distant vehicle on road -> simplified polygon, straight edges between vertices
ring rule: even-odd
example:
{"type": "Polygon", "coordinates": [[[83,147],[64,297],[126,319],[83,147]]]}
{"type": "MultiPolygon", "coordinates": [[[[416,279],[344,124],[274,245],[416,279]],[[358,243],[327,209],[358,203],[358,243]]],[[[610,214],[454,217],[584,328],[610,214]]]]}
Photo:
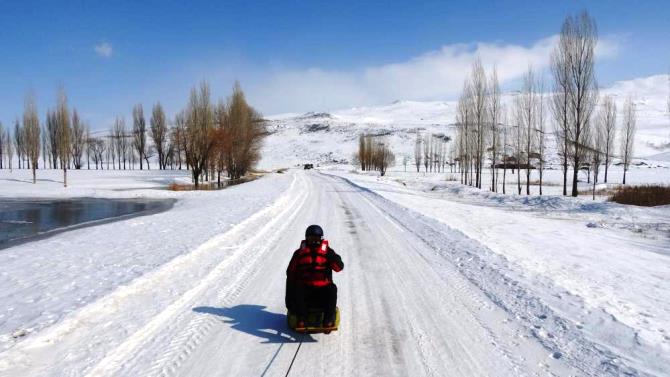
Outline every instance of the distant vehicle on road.
{"type": "Polygon", "coordinates": [[[313,164],[304,164],[304,168],[305,170],[309,169],[313,169],[314,168],[313,164]]]}

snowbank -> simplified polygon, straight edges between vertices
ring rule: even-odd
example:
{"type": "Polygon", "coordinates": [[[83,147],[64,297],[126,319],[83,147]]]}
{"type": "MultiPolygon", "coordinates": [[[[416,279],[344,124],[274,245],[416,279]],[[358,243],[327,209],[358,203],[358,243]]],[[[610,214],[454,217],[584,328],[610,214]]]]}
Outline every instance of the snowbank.
{"type": "Polygon", "coordinates": [[[670,207],[642,208],[585,199],[564,198],[559,196],[529,197],[490,193],[444,181],[445,174],[436,174],[410,179],[400,173],[381,178],[376,175],[330,170],[329,174],[342,176],[392,201],[426,216],[436,219],[478,241],[504,259],[506,263],[498,267],[505,276],[521,284],[553,309],[578,327],[589,339],[619,354],[626,355],[637,368],[654,373],[666,369],[670,362],[670,288],[670,238],[670,207]]]}
{"type": "Polygon", "coordinates": [[[293,178],[287,174],[271,174],[257,180],[217,191],[181,192],[166,191],[166,186],[175,180],[189,182],[186,171],[72,171],[68,173],[69,188],[62,188],[62,171],[38,171],[38,184],[31,184],[31,172],[24,170],[0,170],[0,197],[36,197],[173,198],[178,200],[171,210],[149,216],[144,216],[66,232],[44,239],[0,250],[0,299],[4,303],[0,309],[0,350],[6,350],[32,334],[61,321],[69,313],[75,311],[177,257],[193,250],[210,239],[230,229],[241,221],[273,203],[289,186],[293,178]]]}

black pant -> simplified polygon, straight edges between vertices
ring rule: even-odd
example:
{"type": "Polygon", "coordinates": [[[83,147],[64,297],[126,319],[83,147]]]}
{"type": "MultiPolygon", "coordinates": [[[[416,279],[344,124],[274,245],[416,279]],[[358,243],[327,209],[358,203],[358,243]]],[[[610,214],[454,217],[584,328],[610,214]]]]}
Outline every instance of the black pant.
{"type": "Polygon", "coordinates": [[[295,313],[299,317],[306,317],[309,308],[315,307],[322,309],[326,320],[334,320],[337,300],[337,286],[334,284],[330,284],[323,287],[314,287],[301,284],[287,284],[286,301],[287,306],[290,311],[295,313]]]}

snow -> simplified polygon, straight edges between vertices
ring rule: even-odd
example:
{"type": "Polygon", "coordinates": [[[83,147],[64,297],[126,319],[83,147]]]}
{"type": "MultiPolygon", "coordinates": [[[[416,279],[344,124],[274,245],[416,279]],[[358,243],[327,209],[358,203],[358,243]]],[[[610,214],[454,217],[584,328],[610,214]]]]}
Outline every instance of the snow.
{"type": "Polygon", "coordinates": [[[506,312],[502,310],[410,229],[385,214],[390,210],[373,195],[343,181],[313,172],[293,171],[274,179],[291,181],[271,206],[265,207],[226,232],[158,266],[71,313],[53,325],[24,337],[1,355],[0,375],[87,375],[91,376],[206,375],[221,373],[232,375],[285,375],[299,344],[301,348],[290,375],[441,375],[448,371],[461,375],[498,375],[577,374],[584,365],[571,365],[558,349],[548,350],[506,312]],[[343,319],[339,331],[329,335],[300,336],[285,329],[283,313],[284,269],[307,224],[322,223],[333,247],[344,257],[345,269],[334,277],[339,287],[339,304],[343,319]]]}
{"type": "MultiPolygon", "coordinates": [[[[8,304],[2,318],[3,349],[0,353],[0,375],[45,376],[77,375],[104,376],[237,374],[285,375],[295,352],[301,347],[290,373],[297,375],[411,374],[416,375],[663,375],[668,374],[670,290],[666,277],[670,271],[667,231],[635,224],[670,224],[670,208],[638,208],[591,200],[492,194],[444,181],[445,175],[392,172],[384,178],[334,167],[321,171],[292,170],[219,191],[174,193],[160,189],[160,184],[185,179],[184,173],[168,172],[72,172],[72,196],[177,198],[177,205],[167,212],[63,233],[1,251],[3,301],[8,304]],[[338,333],[300,337],[285,328],[283,312],[284,268],[306,225],[321,223],[334,248],[344,257],[345,270],[335,276],[343,321],[338,333]]],[[[21,191],[22,195],[59,197],[67,194],[58,187],[58,172],[41,172],[44,180],[39,186],[24,182],[30,172],[14,171],[1,189],[4,196],[21,191]]]]}
{"type": "Polygon", "coordinates": [[[425,176],[395,172],[383,178],[372,175],[351,174],[345,171],[328,170],[405,207],[436,220],[476,240],[502,258],[499,272],[523,285],[559,316],[568,320],[591,341],[623,357],[638,370],[654,374],[669,373],[670,353],[670,283],[666,278],[670,272],[669,232],[670,228],[670,206],[658,208],[641,208],[585,199],[564,198],[559,196],[529,197],[489,193],[444,181],[443,173],[425,176]]]}
{"type": "Polygon", "coordinates": [[[30,171],[16,170],[11,173],[0,169],[0,195],[8,197],[92,197],[173,198],[178,200],[173,208],[167,212],[70,231],[45,239],[31,242],[0,251],[0,283],[3,305],[0,311],[0,350],[8,350],[24,338],[12,336],[18,331],[37,332],[62,320],[68,315],[108,294],[116,288],[144,275],[159,266],[212,240],[244,219],[274,202],[290,183],[290,178],[280,174],[268,176],[241,186],[233,186],[224,190],[211,192],[172,192],[165,189],[169,182],[186,179],[186,172],[73,171],[69,173],[70,187],[63,189],[61,171],[40,171],[38,184],[29,183],[30,171]]]}
{"type": "MultiPolygon", "coordinates": [[[[265,143],[261,165],[266,168],[288,167],[307,162],[312,162],[325,164],[335,162],[350,162],[356,150],[358,136],[363,133],[386,135],[399,164],[404,156],[413,157],[414,143],[417,131],[423,134],[440,134],[454,137],[457,101],[434,101],[428,102],[406,101],[396,101],[388,105],[335,110],[327,112],[314,112],[303,114],[284,114],[267,117],[270,134],[265,143]]],[[[632,96],[636,105],[637,129],[634,151],[636,157],[656,160],[655,155],[670,150],[670,118],[667,112],[668,84],[668,75],[657,75],[644,78],[617,82],[612,87],[601,89],[601,95],[612,95],[617,105],[619,123],[622,118],[621,112],[627,96],[632,96]]],[[[510,109],[515,93],[505,93],[500,101],[510,109]]],[[[553,141],[549,135],[548,154],[553,161],[556,155],[553,141]]],[[[657,159],[668,161],[665,156],[657,159]]],[[[548,118],[548,130],[552,127],[548,118]]],[[[618,142],[615,153],[619,151],[618,142]]]]}

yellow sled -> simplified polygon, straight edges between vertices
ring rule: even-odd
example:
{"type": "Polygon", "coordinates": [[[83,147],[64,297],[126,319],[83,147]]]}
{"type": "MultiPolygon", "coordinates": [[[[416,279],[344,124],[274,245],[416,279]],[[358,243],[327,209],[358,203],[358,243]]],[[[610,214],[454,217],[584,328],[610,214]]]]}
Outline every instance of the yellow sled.
{"type": "Polygon", "coordinates": [[[297,316],[289,311],[287,314],[287,323],[289,327],[295,331],[306,333],[323,333],[328,334],[333,331],[337,331],[340,323],[340,317],[339,308],[336,307],[335,323],[334,327],[323,327],[323,320],[324,314],[321,309],[310,309],[307,316],[304,329],[296,329],[297,321],[297,316]]]}

